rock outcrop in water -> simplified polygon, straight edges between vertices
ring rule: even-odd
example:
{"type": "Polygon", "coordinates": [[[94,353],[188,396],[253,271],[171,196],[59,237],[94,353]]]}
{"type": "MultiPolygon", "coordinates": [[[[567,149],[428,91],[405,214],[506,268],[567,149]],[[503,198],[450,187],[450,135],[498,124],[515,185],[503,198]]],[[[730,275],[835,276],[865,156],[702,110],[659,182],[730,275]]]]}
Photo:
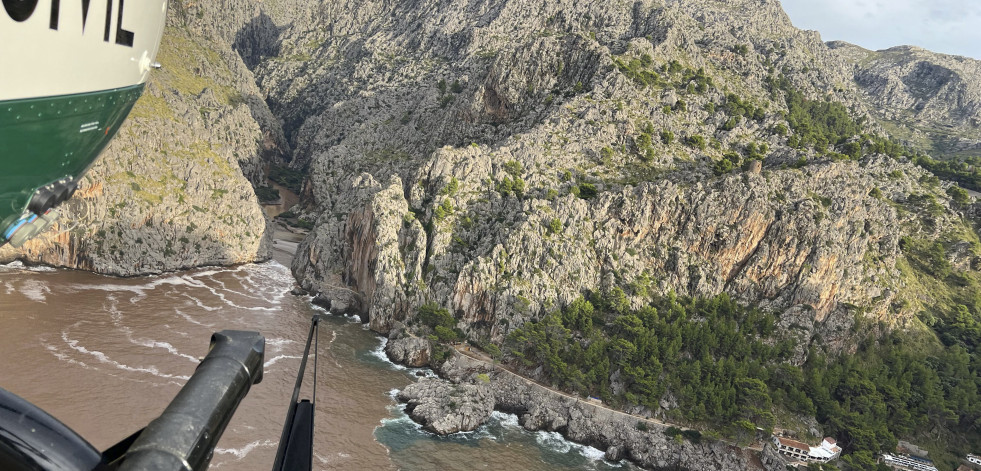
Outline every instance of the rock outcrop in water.
{"type": "MultiPolygon", "coordinates": [[[[841,43],[823,44],[817,34],[794,28],[776,0],[643,0],[632,2],[449,0],[297,2],[227,0],[199,3],[175,2],[161,59],[166,69],[155,76],[132,118],[67,210],[63,226],[18,253],[0,250],[0,261],[15,258],[123,275],[262,259],[268,252],[265,224],[250,185],[263,181],[265,163],[274,161],[306,172],[303,216],[316,224],[297,252],[292,269],[302,287],[337,314],[360,314],[375,331],[391,334],[387,352],[400,362],[417,366],[435,361],[431,340],[412,336],[417,309],[429,301],[447,308],[468,339],[497,344],[512,330],[587,293],[623,288],[636,308],[648,292],[706,296],[722,292],[779,313],[780,334],[798,339],[794,361],[801,363],[814,343],[836,352],[853,348],[855,319],[875,320],[887,327],[923,327],[914,314],[934,300],[929,288],[916,280],[902,242],[942,245],[940,258],[959,271],[976,270],[980,246],[968,215],[977,209],[948,195],[950,188],[910,162],[869,152],[844,160],[845,147],[873,148],[867,134],[890,132],[921,149],[957,156],[979,148],[979,62],[904,47],[875,53],[841,43]],[[801,146],[786,99],[793,92],[813,102],[842,104],[861,127],[844,141],[801,146]]],[[[680,444],[655,433],[643,434],[613,416],[495,377],[491,387],[497,407],[519,412],[527,427],[550,429],[656,468],[741,469],[746,461],[722,444],[680,444]]],[[[445,430],[474,425],[486,410],[476,402],[466,418],[455,417],[442,385],[431,383],[414,396],[419,416],[445,430]]]]}
{"type": "Polygon", "coordinates": [[[482,382],[471,384],[453,384],[436,378],[424,378],[410,385],[399,392],[398,399],[407,403],[406,410],[413,419],[424,424],[425,429],[440,435],[471,431],[484,423],[490,416],[494,409],[494,398],[489,385],[482,382]]]}
{"type": "Polygon", "coordinates": [[[391,361],[410,367],[424,367],[429,366],[432,355],[432,349],[431,342],[427,339],[412,335],[400,324],[396,324],[391,333],[385,347],[385,353],[391,361]]]}
{"type": "MultiPolygon", "coordinates": [[[[616,462],[626,458],[648,469],[731,470],[756,469],[748,452],[724,442],[710,439],[681,439],[666,425],[612,410],[582,399],[562,395],[510,373],[459,354],[455,354],[439,368],[448,379],[424,378],[408,386],[399,393],[398,400],[408,403],[406,408],[412,418],[424,425],[427,430],[442,435],[471,430],[485,422],[494,409],[516,414],[521,425],[528,430],[561,431],[568,439],[603,450],[607,459],[616,462]]],[[[785,470],[782,461],[773,460],[774,465],[762,468],[774,471],[785,470]]]]}

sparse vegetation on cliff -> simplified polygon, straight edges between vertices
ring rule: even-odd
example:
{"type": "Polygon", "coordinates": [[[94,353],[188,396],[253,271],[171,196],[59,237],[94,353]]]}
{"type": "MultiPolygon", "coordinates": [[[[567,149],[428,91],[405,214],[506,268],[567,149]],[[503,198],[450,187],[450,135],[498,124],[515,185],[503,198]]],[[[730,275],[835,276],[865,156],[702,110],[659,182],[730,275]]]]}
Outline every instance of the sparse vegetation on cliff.
{"type": "MultiPolygon", "coordinates": [[[[576,392],[605,393],[613,403],[671,409],[674,419],[718,428],[735,438],[775,424],[837,435],[861,468],[867,453],[925,430],[924,420],[972,439],[973,427],[942,412],[958,407],[945,381],[968,381],[978,368],[951,376],[934,366],[970,333],[979,308],[970,298],[976,234],[960,216],[976,211],[969,194],[952,188],[909,163],[915,153],[875,117],[853,69],[814,35],[794,29],[776,2],[683,2],[615,4],[545,2],[533,16],[523,6],[510,0],[491,18],[462,3],[439,9],[431,2],[378,9],[407,19],[383,31],[346,5],[331,12],[348,20],[344,35],[331,32],[332,16],[310,16],[291,27],[287,40],[295,46],[317,39],[323,47],[305,64],[267,61],[255,70],[299,151],[291,166],[309,168],[307,218],[317,211],[317,229],[304,243],[293,269],[304,288],[358,307],[376,331],[388,332],[401,322],[435,345],[431,361],[446,359],[449,330],[489,350],[515,332],[558,339],[556,345],[538,342],[512,348],[551,373],[550,379],[576,392]],[[591,298],[595,316],[570,315],[559,309],[582,293],[604,291],[623,286],[624,299],[591,298]],[[719,293],[770,308],[772,332],[762,333],[751,309],[720,302],[719,293]],[[913,413],[911,429],[880,412],[896,403],[915,412],[926,394],[935,412],[913,413]],[[892,378],[917,361],[937,377],[907,388],[892,378]],[[437,322],[418,322],[419,308],[434,303],[449,314],[437,322]],[[686,315],[674,317],[670,303],[652,300],[673,290],[686,315]],[[700,304],[716,302],[735,313],[706,315],[700,304]],[[849,390],[869,383],[869,399],[854,400],[849,390]],[[822,383],[831,400],[803,386],[811,379],[822,383]],[[822,362],[837,369],[834,377],[813,377],[822,362]],[[680,343],[672,355],[662,355],[661,339],[680,343]],[[627,305],[656,310],[651,322],[627,305]],[[888,346],[897,339],[916,343],[918,350],[888,346]],[[349,285],[335,286],[340,272],[349,285]]],[[[975,171],[965,166],[917,161],[935,173],[975,171]]]]}
{"type": "Polygon", "coordinates": [[[545,379],[570,392],[601,397],[605,402],[620,406],[641,405],[653,411],[662,408],[666,396],[677,402],[667,409],[668,416],[687,424],[703,424],[738,440],[752,439],[757,427],[768,430],[778,425],[775,413],[815,416],[846,451],[845,461],[858,469],[870,469],[879,450],[894,449],[898,437],[925,436],[938,430],[970,440],[978,438],[981,415],[978,370],[981,365],[981,323],[964,305],[936,325],[946,347],[934,343],[925,350],[912,345],[906,333],[891,333],[878,340],[867,336],[856,354],[837,357],[812,351],[803,367],[790,364],[793,341],[777,329],[775,315],[738,304],[724,295],[706,299],[653,296],[641,310],[630,310],[624,291],[615,288],[605,295],[580,298],[563,309],[513,331],[508,337],[505,358],[512,357],[518,366],[529,371],[540,366],[545,379]]]}

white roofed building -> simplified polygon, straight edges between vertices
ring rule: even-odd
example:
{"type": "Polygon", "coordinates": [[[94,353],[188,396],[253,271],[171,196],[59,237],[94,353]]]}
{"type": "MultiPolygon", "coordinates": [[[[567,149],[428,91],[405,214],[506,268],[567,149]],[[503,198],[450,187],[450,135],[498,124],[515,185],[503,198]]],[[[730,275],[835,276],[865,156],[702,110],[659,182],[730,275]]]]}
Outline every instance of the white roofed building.
{"type": "Polygon", "coordinates": [[[882,454],[882,462],[891,468],[899,470],[922,471],[938,471],[930,459],[912,456],[900,455],[882,454]]]}
{"type": "Polygon", "coordinates": [[[830,437],[826,437],[819,446],[814,447],[798,441],[787,438],[774,436],[773,443],[776,447],[779,453],[789,458],[802,462],[828,462],[837,458],[840,456],[841,448],[836,445],[836,440],[830,437]]]}

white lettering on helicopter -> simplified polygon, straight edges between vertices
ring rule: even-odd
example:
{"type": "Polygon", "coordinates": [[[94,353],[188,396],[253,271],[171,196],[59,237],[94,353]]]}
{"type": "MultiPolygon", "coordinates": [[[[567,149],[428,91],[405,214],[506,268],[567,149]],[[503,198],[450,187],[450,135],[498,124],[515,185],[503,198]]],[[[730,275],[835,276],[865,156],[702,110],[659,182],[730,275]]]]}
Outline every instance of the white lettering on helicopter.
{"type": "MultiPolygon", "coordinates": [[[[127,30],[122,27],[125,0],[118,0],[118,8],[116,12],[116,26],[115,35],[111,35],[113,14],[113,0],[107,0],[104,33],[104,41],[109,43],[112,38],[116,44],[133,48],[135,33],[127,30]]],[[[33,16],[40,0],[1,0],[7,15],[16,22],[24,22],[33,16]]],[[[61,7],[61,0],[51,0],[51,12],[49,22],[50,29],[58,30],[61,7]]],[[[84,32],[87,21],[91,0],[80,0],[82,11],[82,28],[84,32]]]]}

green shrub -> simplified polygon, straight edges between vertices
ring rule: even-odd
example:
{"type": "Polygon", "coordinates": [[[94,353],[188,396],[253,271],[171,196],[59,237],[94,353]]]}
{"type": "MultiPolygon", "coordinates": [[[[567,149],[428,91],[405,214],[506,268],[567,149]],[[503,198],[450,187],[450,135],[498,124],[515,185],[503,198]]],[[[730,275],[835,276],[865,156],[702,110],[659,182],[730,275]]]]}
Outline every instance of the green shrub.
{"type": "Polygon", "coordinates": [[[730,131],[736,128],[739,124],[742,118],[738,116],[733,116],[720,128],[724,131],[730,131]]]}
{"type": "Polygon", "coordinates": [[[280,199],[280,193],[278,189],[272,188],[268,186],[260,186],[255,188],[256,195],[260,202],[266,202],[275,201],[280,199]]]}
{"type": "Polygon", "coordinates": [[[561,220],[557,218],[553,218],[548,224],[548,229],[550,234],[556,234],[561,231],[563,226],[561,220]]]}
{"type": "Polygon", "coordinates": [[[597,194],[597,190],[595,186],[591,183],[582,183],[575,187],[578,190],[574,193],[580,198],[588,200],[594,198],[597,194]]]}
{"type": "Polygon", "coordinates": [[[449,199],[445,199],[434,211],[434,219],[439,222],[443,220],[454,212],[454,207],[452,203],[449,199]]]}
{"type": "Polygon", "coordinates": [[[418,320],[423,324],[430,327],[434,327],[437,325],[441,325],[452,328],[457,322],[450,313],[445,309],[434,303],[426,303],[418,308],[417,313],[418,320]]]}
{"type": "Polygon", "coordinates": [[[447,195],[452,197],[456,194],[459,188],[459,181],[455,177],[451,177],[450,182],[442,189],[441,194],[447,195]]]}
{"type": "Polygon", "coordinates": [[[717,161],[713,164],[713,172],[717,175],[722,175],[731,172],[734,167],[733,163],[729,160],[724,158],[717,161]]]}
{"type": "Polygon", "coordinates": [[[704,137],[700,135],[692,135],[687,138],[686,141],[687,144],[692,147],[701,150],[705,150],[706,146],[706,141],[704,137]]]}
{"type": "Polygon", "coordinates": [[[970,198],[967,191],[957,186],[952,186],[946,190],[947,196],[950,196],[955,203],[959,205],[965,205],[970,202],[970,198]]]}
{"type": "Polygon", "coordinates": [[[302,192],[302,186],[305,176],[303,172],[289,168],[276,166],[271,166],[270,171],[269,178],[273,181],[289,189],[293,192],[298,194],[302,192]]]}
{"type": "Polygon", "coordinates": [[[455,342],[459,340],[457,332],[450,328],[446,327],[442,325],[437,325],[433,328],[440,342],[455,342]]]}
{"type": "Polygon", "coordinates": [[[504,171],[513,177],[519,177],[524,173],[523,167],[520,162],[515,160],[511,160],[504,164],[504,171]]]}

